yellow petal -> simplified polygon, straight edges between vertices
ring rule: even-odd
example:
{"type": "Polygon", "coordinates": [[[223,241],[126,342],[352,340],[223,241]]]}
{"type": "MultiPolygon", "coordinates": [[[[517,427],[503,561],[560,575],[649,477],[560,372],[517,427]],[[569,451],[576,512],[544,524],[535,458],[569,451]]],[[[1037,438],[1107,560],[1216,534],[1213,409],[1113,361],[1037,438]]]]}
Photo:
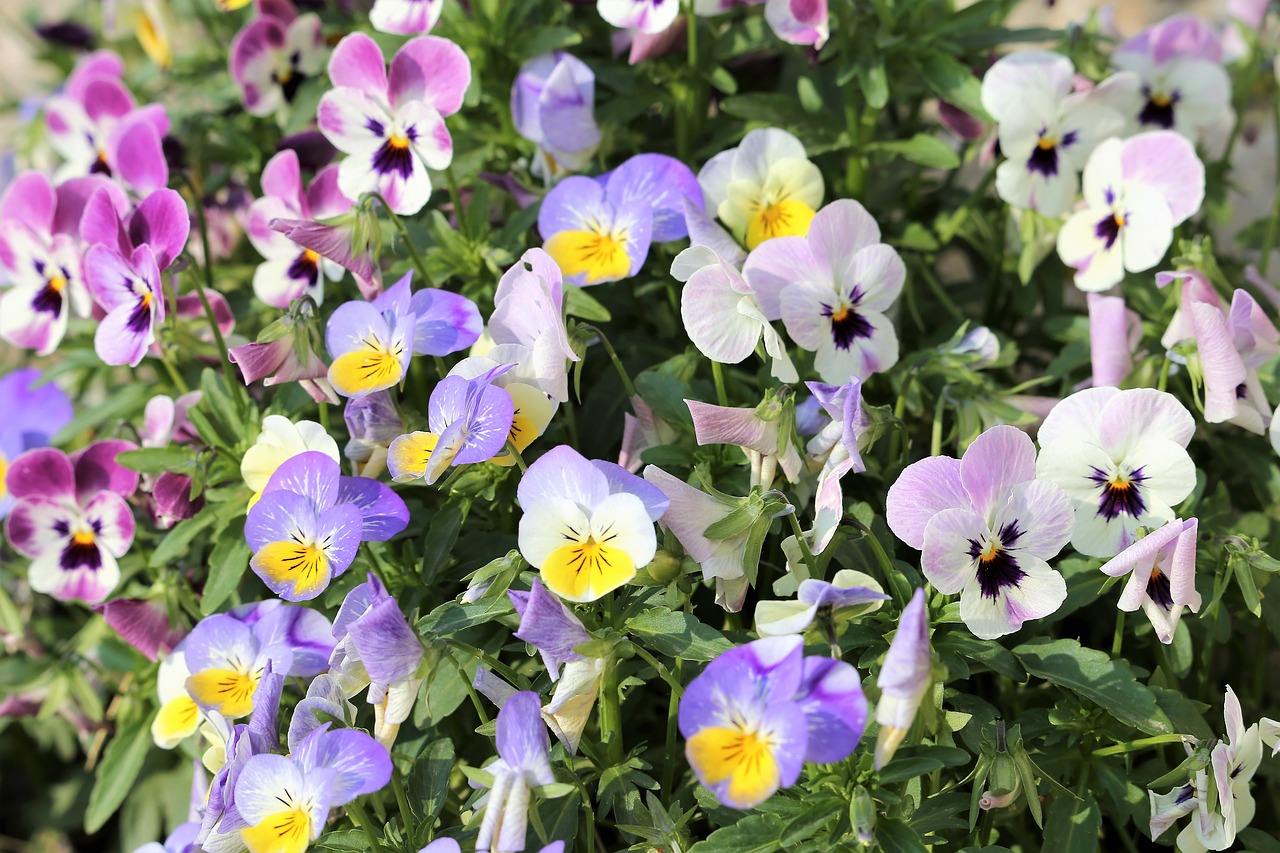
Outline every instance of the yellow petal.
{"type": "Polygon", "coordinates": [[[585,542],[562,546],[551,553],[541,567],[542,579],[546,586],[563,599],[578,602],[593,601],[628,582],[636,573],[635,563],[627,552],[589,539],[585,542]]]}
{"type": "Polygon", "coordinates": [[[296,597],[305,599],[312,598],[328,585],[330,578],[329,560],[323,549],[314,544],[305,544],[294,541],[278,541],[267,544],[254,555],[252,565],[256,572],[266,580],[278,586],[290,585],[296,597]]]}
{"type": "Polygon", "coordinates": [[[224,716],[230,718],[241,717],[252,712],[252,699],[257,686],[258,679],[251,675],[233,670],[213,668],[193,675],[187,679],[187,690],[199,705],[216,710],[224,716]]]}
{"type": "Polygon", "coordinates": [[[170,749],[195,732],[199,722],[199,710],[196,702],[186,695],[182,695],[165,703],[153,721],[151,729],[154,742],[162,749],[170,749]]]}
{"type": "Polygon", "coordinates": [[[428,432],[415,432],[398,438],[389,449],[386,464],[397,472],[394,479],[399,482],[405,482],[423,477],[429,462],[438,442],[438,435],[428,432]]]}
{"type": "Polygon", "coordinates": [[[241,836],[252,853],[303,853],[310,843],[312,830],[310,814],[303,809],[294,809],[271,815],[255,826],[241,830],[241,836]]]}
{"type": "Polygon", "coordinates": [[[736,807],[750,807],[768,798],[777,789],[779,782],[779,768],[772,754],[769,741],[755,733],[734,728],[710,727],[697,732],[687,740],[686,751],[688,759],[707,783],[713,785],[729,780],[727,792],[728,803],[736,807]]]}
{"type": "Polygon", "coordinates": [[[815,213],[813,208],[798,200],[787,199],[762,208],[750,217],[746,234],[746,244],[748,249],[753,249],[766,240],[783,236],[806,236],[815,213]]]}
{"type": "Polygon", "coordinates": [[[334,360],[329,369],[328,379],[338,393],[349,397],[389,388],[399,383],[403,375],[403,368],[398,353],[379,347],[367,347],[346,353],[334,360]]]}
{"type": "Polygon", "coordinates": [[[585,284],[592,284],[625,278],[630,270],[631,260],[627,253],[625,235],[617,236],[600,234],[590,231],[561,231],[545,243],[544,248],[560,266],[565,276],[585,276],[585,284]]]}
{"type": "Polygon", "coordinates": [[[158,65],[163,68],[170,68],[172,60],[172,53],[166,27],[158,12],[154,13],[150,11],[139,11],[136,18],[134,27],[140,45],[150,58],[158,65]]]}
{"type": "MultiPolygon", "coordinates": [[[[522,452],[537,438],[543,433],[555,412],[555,404],[542,392],[536,388],[520,383],[512,383],[504,388],[512,398],[514,405],[514,416],[508,438],[518,452],[522,452]]],[[[498,465],[509,466],[515,464],[515,457],[505,449],[491,460],[498,465]]]]}

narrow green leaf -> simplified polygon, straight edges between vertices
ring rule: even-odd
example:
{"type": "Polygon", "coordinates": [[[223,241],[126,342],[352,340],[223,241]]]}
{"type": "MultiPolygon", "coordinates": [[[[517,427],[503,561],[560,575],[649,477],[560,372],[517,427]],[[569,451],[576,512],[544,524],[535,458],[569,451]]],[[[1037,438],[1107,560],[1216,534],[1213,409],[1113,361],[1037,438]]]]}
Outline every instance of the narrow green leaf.
{"type": "Polygon", "coordinates": [[[931,168],[948,169],[957,168],[960,164],[959,155],[940,139],[929,134],[919,133],[910,139],[875,143],[866,147],[872,149],[895,154],[911,162],[931,168]]]}
{"type": "Polygon", "coordinates": [[[104,752],[102,761],[98,767],[85,816],[85,831],[91,835],[99,830],[116,811],[129,793],[152,745],[150,730],[153,714],[149,714],[141,719],[119,729],[104,752]]]}
{"type": "Polygon", "coordinates": [[[432,519],[424,538],[421,571],[423,583],[430,586],[440,569],[444,567],[459,535],[465,516],[462,508],[459,504],[451,502],[444,505],[432,519]]]}
{"type": "Polygon", "coordinates": [[[590,322],[610,322],[611,314],[604,306],[591,296],[581,287],[571,286],[565,288],[565,309],[567,315],[581,318],[590,322]]]}
{"type": "Polygon", "coordinates": [[[897,819],[878,819],[876,826],[876,839],[884,853],[928,853],[928,849],[918,833],[906,823],[897,819]]]}
{"type": "Polygon", "coordinates": [[[990,121],[981,101],[981,83],[968,67],[946,54],[931,52],[922,64],[923,77],[927,85],[942,99],[981,120],[990,121]]]}
{"type": "Polygon", "coordinates": [[[818,803],[787,823],[782,832],[780,840],[783,847],[789,849],[794,845],[810,839],[843,810],[846,806],[840,800],[829,798],[818,803]]]}
{"type": "Polygon", "coordinates": [[[214,547],[209,558],[209,577],[203,591],[201,602],[201,611],[203,615],[212,615],[228,599],[238,586],[249,563],[251,552],[240,527],[236,525],[228,528],[214,547]]]}
{"type": "Polygon", "coordinates": [[[178,447],[169,447],[165,448],[147,448],[122,452],[117,455],[116,462],[125,467],[140,473],[156,475],[168,471],[178,471],[194,464],[196,455],[189,449],[178,447]]]}
{"type": "Polygon", "coordinates": [[[193,518],[180,521],[161,539],[151,556],[148,564],[153,568],[165,565],[185,552],[195,538],[213,524],[218,518],[214,505],[210,504],[193,518]]]}

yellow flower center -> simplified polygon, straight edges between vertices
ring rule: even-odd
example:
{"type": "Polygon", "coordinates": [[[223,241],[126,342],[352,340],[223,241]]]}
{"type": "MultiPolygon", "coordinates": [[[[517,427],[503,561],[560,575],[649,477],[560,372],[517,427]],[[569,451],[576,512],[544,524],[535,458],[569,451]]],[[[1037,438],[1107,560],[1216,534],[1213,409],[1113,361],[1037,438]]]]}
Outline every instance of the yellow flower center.
{"type": "Polygon", "coordinates": [[[7,494],[6,478],[8,466],[8,461],[4,454],[0,452],[0,499],[3,499],[7,494]]]}
{"type": "Polygon", "coordinates": [[[1156,106],[1160,108],[1166,108],[1172,103],[1172,99],[1169,95],[1157,93],[1151,96],[1151,102],[1156,106]]]}
{"type": "Polygon", "coordinates": [[[324,549],[314,542],[304,542],[290,540],[273,542],[266,545],[253,557],[252,564],[256,571],[266,580],[278,586],[291,586],[295,595],[302,598],[310,598],[327,586],[330,578],[329,560],[324,549]]]}
{"type": "Polygon", "coordinates": [[[547,587],[561,597],[571,601],[592,601],[629,581],[636,574],[636,567],[630,555],[621,549],[609,544],[613,536],[598,541],[594,536],[587,536],[585,540],[562,546],[551,553],[541,567],[542,578],[547,587]]]}
{"type": "Polygon", "coordinates": [[[47,284],[48,288],[58,293],[62,292],[68,283],[66,278],[59,274],[55,274],[48,279],[47,284]]]}
{"type": "Polygon", "coordinates": [[[746,236],[747,249],[753,249],[766,240],[783,236],[806,236],[816,212],[805,203],[791,199],[784,199],[764,204],[749,218],[746,236]]]}
{"type": "Polygon", "coordinates": [[[306,850],[311,840],[312,829],[310,813],[301,807],[295,807],[288,810],[267,816],[261,823],[241,830],[241,835],[246,845],[252,853],[301,853],[306,850]]]}
{"type": "Polygon", "coordinates": [[[1040,149],[1045,150],[1053,149],[1056,145],[1056,140],[1052,137],[1048,136],[1044,136],[1039,139],[1037,144],[1040,149]]]}
{"type": "Polygon", "coordinates": [[[247,715],[252,711],[252,700],[261,673],[252,673],[242,668],[212,668],[190,676],[186,682],[187,690],[199,705],[216,710],[228,718],[235,718],[247,715]]]}
{"type": "Polygon", "coordinates": [[[387,345],[375,339],[364,340],[364,347],[346,353],[334,360],[330,367],[328,378],[338,392],[348,396],[354,396],[388,388],[398,383],[404,374],[401,360],[404,350],[404,344],[387,345]]]}
{"type": "Polygon", "coordinates": [[[407,149],[409,146],[409,141],[406,135],[402,133],[393,134],[388,141],[388,145],[393,148],[401,150],[407,149]]]}
{"type": "Polygon", "coordinates": [[[72,543],[77,546],[92,546],[95,542],[95,535],[93,531],[89,530],[76,532],[72,537],[72,543]]]}
{"type": "Polygon", "coordinates": [[[589,223],[589,230],[573,230],[558,232],[543,246],[561,268],[566,276],[584,276],[585,284],[592,284],[624,278],[630,273],[631,259],[628,254],[626,244],[628,233],[625,229],[606,232],[598,223],[589,223]]]}
{"type": "Polygon", "coordinates": [[[306,262],[313,265],[318,264],[321,256],[313,250],[309,249],[305,249],[303,252],[303,256],[306,262]]]}
{"type": "Polygon", "coordinates": [[[725,798],[726,803],[738,808],[749,808],[769,797],[779,784],[779,768],[773,753],[776,745],[768,735],[739,722],[727,727],[709,727],[694,734],[686,743],[687,758],[708,784],[713,785],[729,780],[725,798]]]}
{"type": "Polygon", "coordinates": [[[848,306],[843,306],[843,305],[831,314],[832,323],[839,323],[845,321],[848,317],[850,310],[848,306]]]}
{"type": "Polygon", "coordinates": [[[980,561],[984,564],[988,564],[995,560],[1000,553],[1001,547],[1000,542],[992,540],[986,544],[979,556],[980,561]]]}

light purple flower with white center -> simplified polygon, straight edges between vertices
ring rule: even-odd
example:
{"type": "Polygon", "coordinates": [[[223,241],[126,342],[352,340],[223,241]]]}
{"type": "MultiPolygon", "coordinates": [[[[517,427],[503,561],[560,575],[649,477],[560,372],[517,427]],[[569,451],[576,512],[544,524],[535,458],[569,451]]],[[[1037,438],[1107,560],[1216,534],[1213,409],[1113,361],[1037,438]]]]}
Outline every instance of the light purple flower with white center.
{"type": "Polygon", "coordinates": [[[1175,519],[1173,507],[1187,497],[1195,485],[1195,467],[1185,449],[1195,430],[1195,421],[1182,403],[1168,393],[1146,388],[1122,390],[1106,387],[1082,390],[1061,401],[1050,412],[1037,432],[1042,449],[1036,467],[1038,477],[1059,484],[1075,506],[1075,528],[1070,541],[1074,549],[1087,556],[1112,557],[1134,543],[1140,527],[1152,528],[1175,519]]]}
{"type": "Polygon", "coordinates": [[[343,723],[353,720],[356,713],[355,707],[349,702],[338,678],[326,672],[314,678],[308,686],[306,695],[295,708],[287,729],[286,742],[290,751],[296,750],[301,742],[312,732],[332,718],[343,723]]]}
{"type": "Polygon", "coordinates": [[[1090,157],[1084,172],[1084,208],[1072,214],[1058,234],[1057,251],[1064,263],[1076,269],[1075,285],[1083,291],[1104,291],[1123,280],[1125,272],[1142,272],[1158,264],[1172,243],[1173,229],[1199,210],[1205,191],[1205,171],[1190,141],[1168,130],[1142,133],[1123,141],[1113,138],[1100,143],[1090,157]]]}
{"type": "Polygon", "coordinates": [[[1132,370],[1132,355],[1142,336],[1141,318],[1137,313],[1127,308],[1122,296],[1106,296],[1096,293],[1087,293],[1087,302],[1089,323],[1092,382],[1094,387],[1119,386],[1132,370]]]}
{"type": "Polygon", "coordinates": [[[860,437],[870,428],[870,418],[862,411],[861,380],[852,376],[848,383],[839,386],[807,381],[806,386],[832,421],[808,442],[805,450],[811,456],[827,455],[820,472],[816,491],[812,549],[815,555],[824,551],[844,516],[844,500],[840,481],[849,472],[860,473],[866,470],[858,445],[860,437]]]}
{"type": "Polygon", "coordinates": [[[231,44],[229,58],[229,69],[232,78],[240,88],[246,111],[255,116],[269,116],[283,109],[294,100],[300,87],[305,81],[318,75],[324,67],[325,45],[322,22],[314,13],[298,15],[289,0],[275,0],[268,8],[261,8],[261,14],[238,32],[231,44]]]}
{"type": "Polygon", "coordinates": [[[584,62],[568,53],[555,51],[531,59],[522,65],[514,82],[511,95],[512,119],[518,133],[539,148],[532,167],[533,174],[540,174],[549,182],[565,174],[584,169],[600,144],[601,136],[594,117],[595,74],[584,62]]]}
{"type": "Polygon", "coordinates": [[[912,726],[922,701],[934,682],[931,672],[931,651],[929,639],[929,622],[924,590],[918,587],[899,619],[898,627],[877,678],[877,686],[881,692],[881,698],[876,707],[875,718],[880,728],[875,749],[874,766],[878,771],[887,764],[912,726]]]}
{"type": "Polygon", "coordinates": [[[681,4],[676,0],[597,0],[597,9],[602,18],[610,24],[620,29],[634,29],[646,34],[655,34],[666,30],[675,20],[679,13],[681,4]]]}
{"type": "Polygon", "coordinates": [[[458,111],[471,78],[470,61],[454,42],[430,35],[412,39],[398,50],[391,62],[389,75],[380,47],[367,35],[357,32],[343,38],[329,60],[329,74],[335,88],[326,93],[319,104],[318,127],[335,147],[349,155],[339,166],[338,186],[346,197],[357,200],[370,191],[380,193],[394,212],[402,216],[418,213],[430,197],[432,185],[427,169],[443,170],[452,163],[452,141],[443,119],[458,111]]]}
{"type": "Polygon", "coordinates": [[[1111,577],[1130,576],[1117,604],[1120,610],[1131,612],[1141,608],[1150,621],[1160,642],[1167,645],[1173,642],[1174,633],[1184,608],[1199,612],[1202,599],[1195,586],[1196,541],[1198,532],[1198,520],[1193,518],[1186,521],[1176,519],[1153,531],[1104,564],[1101,571],[1111,577]]]}
{"type": "Polygon", "coordinates": [[[323,452],[309,451],[290,458],[276,470],[246,519],[245,536],[254,553],[250,565],[272,591],[289,601],[309,600],[320,594],[333,578],[343,573],[352,562],[360,541],[386,541],[405,528],[409,514],[402,500],[385,485],[363,477],[342,477],[339,464],[323,452]]]}
{"type": "Polygon", "coordinates": [[[90,198],[81,221],[81,236],[90,246],[84,261],[85,278],[95,300],[106,313],[95,334],[95,350],[106,364],[137,366],[155,340],[155,327],[165,319],[166,303],[160,277],[182,251],[189,235],[190,217],[182,197],[174,190],[160,189],[148,196],[126,220],[121,218],[109,192],[100,189],[90,198]]]}
{"type": "Polygon", "coordinates": [[[574,648],[589,642],[590,636],[580,621],[560,599],[547,591],[539,579],[534,579],[530,592],[508,590],[507,595],[520,618],[520,624],[513,635],[538,649],[552,682],[559,680],[562,666],[582,658],[574,648]]]}
{"type": "Polygon", "coordinates": [[[887,521],[894,534],[909,546],[922,551],[921,566],[925,576],[941,593],[961,595],[960,614],[967,627],[981,639],[993,639],[1017,631],[1025,621],[1052,615],[1067,597],[1064,577],[1047,564],[1071,538],[1073,520],[1069,496],[1056,483],[1036,479],[1036,450],[1029,436],[1012,426],[996,426],[979,435],[959,460],[943,456],[920,460],[904,470],[887,493],[887,521]]]}
{"type": "Polygon", "coordinates": [[[1219,35],[1209,22],[1196,15],[1184,14],[1168,18],[1120,45],[1111,57],[1113,65],[1122,70],[1135,73],[1139,79],[1140,90],[1131,100],[1131,118],[1142,129],[1172,130],[1192,140],[1227,116],[1231,101],[1231,80],[1222,66],[1222,47],[1219,35]]]}
{"type": "Polygon", "coordinates": [[[8,514],[15,500],[5,485],[5,475],[12,463],[24,452],[48,446],[53,436],[72,419],[74,413],[71,401],[53,382],[41,383],[41,373],[34,368],[24,368],[10,372],[0,379],[0,410],[6,414],[0,425],[0,520],[8,514]]]}
{"type": "Polygon", "coordinates": [[[1075,69],[1070,60],[1061,54],[1034,50],[1011,53],[997,61],[985,74],[982,85],[983,106],[997,122],[1000,150],[1006,159],[997,169],[996,187],[1001,199],[1017,207],[1034,209],[1046,216],[1056,217],[1067,211],[1077,197],[1080,171],[1099,142],[1124,130],[1125,119],[1106,102],[1107,87],[1101,86],[1079,93],[1074,87],[1075,69]]]}
{"type": "Polygon", "coordinates": [[[561,269],[542,248],[528,249],[516,264],[506,271],[500,280],[494,296],[494,310],[489,319],[488,333],[496,345],[488,356],[501,363],[518,363],[535,378],[537,387],[559,402],[568,402],[568,363],[582,360],[569,342],[564,315],[564,290],[561,269]]]}
{"type": "Polygon", "coordinates": [[[898,361],[899,347],[893,324],[885,315],[903,288],[906,269],[896,250],[881,242],[879,227],[859,202],[839,199],[815,214],[806,237],[784,236],[765,241],[748,255],[743,273],[767,319],[782,318],[790,337],[802,348],[816,353],[815,368],[824,382],[841,383],[853,375],[862,379],[891,367],[898,361]]]}
{"type": "Polygon", "coordinates": [[[8,494],[16,500],[5,522],[6,537],[15,551],[32,560],[27,577],[33,590],[64,600],[80,600],[90,604],[102,603],[120,580],[118,561],[131,547],[135,529],[133,513],[126,500],[137,488],[138,474],[114,462],[120,452],[137,448],[132,443],[118,440],[99,441],[70,457],[58,449],[42,448],[26,451],[9,465],[5,481],[8,494]]]}
{"type": "Polygon", "coordinates": [[[829,618],[838,622],[846,621],[878,610],[882,602],[889,599],[878,582],[864,573],[843,569],[836,573],[831,582],[810,578],[800,581],[795,601],[762,601],[757,604],[754,620],[757,633],[763,637],[806,633],[820,612],[827,612],[829,618]]]}
{"type": "Polygon", "coordinates": [[[715,16],[740,6],[765,5],[765,20],[778,38],[787,43],[801,45],[812,45],[816,51],[824,46],[830,35],[828,1],[824,0],[695,0],[694,11],[699,16],[715,16]]]}
{"type": "Polygon", "coordinates": [[[497,717],[496,744],[499,758],[483,769],[493,777],[483,810],[476,846],[477,853],[505,853],[524,850],[527,830],[527,815],[534,788],[551,784],[556,781],[550,765],[550,744],[547,729],[542,719],[539,696],[531,691],[521,691],[510,697],[503,705],[497,717]]]}
{"type": "Polygon", "coordinates": [[[244,224],[249,240],[266,261],[258,266],[253,277],[254,294],[269,306],[284,309],[295,299],[308,295],[317,305],[323,301],[325,279],[339,281],[344,273],[342,266],[311,249],[302,247],[270,226],[277,219],[325,219],[347,212],[352,204],[337,187],[338,167],[331,166],[319,171],[305,192],[297,153],[286,149],[275,156],[265,165],[261,178],[263,195],[250,205],[244,224]]]}
{"type": "Polygon", "coordinates": [[[443,10],[445,0],[374,0],[373,7],[370,11],[370,22],[376,31],[399,35],[419,35],[429,33],[438,21],[443,10]]]}
{"type": "Polygon", "coordinates": [[[99,187],[109,187],[114,201],[123,208],[129,203],[122,192],[104,177],[73,178],[55,188],[41,172],[24,172],[11,182],[0,199],[0,272],[10,286],[0,298],[0,337],[12,344],[46,355],[54,351],[64,336],[71,311],[82,317],[89,316],[93,303],[84,279],[79,223],[87,195],[99,187]]]}

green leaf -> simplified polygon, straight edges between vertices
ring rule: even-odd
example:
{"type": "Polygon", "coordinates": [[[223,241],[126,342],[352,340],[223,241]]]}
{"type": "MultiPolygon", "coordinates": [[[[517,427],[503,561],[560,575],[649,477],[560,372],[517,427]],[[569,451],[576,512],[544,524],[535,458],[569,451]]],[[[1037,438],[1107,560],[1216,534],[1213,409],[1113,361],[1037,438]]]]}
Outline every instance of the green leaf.
{"type": "Polygon", "coordinates": [[[783,847],[788,849],[794,845],[812,838],[827,824],[845,808],[845,804],[836,798],[825,798],[788,822],[783,830],[780,840],[783,847]]]}
{"type": "Polygon", "coordinates": [[[490,601],[473,604],[463,604],[453,601],[444,603],[423,617],[417,624],[418,634],[450,635],[459,631],[496,620],[500,616],[514,612],[507,597],[501,596],[490,601]]]}
{"type": "Polygon", "coordinates": [[[313,843],[313,849],[329,851],[336,853],[355,853],[369,850],[368,838],[362,829],[351,829],[329,832],[322,836],[313,843]]]}
{"type": "Polygon", "coordinates": [[[860,63],[857,67],[856,71],[862,92],[869,106],[874,109],[881,109],[888,103],[889,93],[886,70],[882,60],[878,60],[860,63]]]}
{"type": "Polygon", "coordinates": [[[960,156],[939,138],[920,132],[908,140],[881,142],[868,145],[869,149],[882,151],[900,156],[908,161],[931,168],[954,169],[960,165],[960,156]]]}
{"type": "Polygon", "coordinates": [[[876,824],[875,837],[881,848],[886,853],[928,853],[928,849],[918,833],[907,824],[898,819],[879,819],[876,824]]]}
{"type": "Polygon", "coordinates": [[[126,418],[135,413],[141,411],[146,401],[154,391],[153,387],[145,383],[131,383],[113,389],[111,394],[101,404],[86,407],[54,435],[49,444],[61,446],[72,440],[80,433],[104,423],[126,418]]]}
{"type": "Polygon", "coordinates": [[[771,813],[747,816],[732,824],[712,832],[706,840],[697,843],[689,849],[689,853],[771,853],[784,848],[780,839],[782,827],[781,819],[771,813]]]}
{"type": "Polygon", "coordinates": [[[140,473],[156,475],[169,471],[179,471],[194,465],[196,460],[195,453],[189,449],[178,447],[168,447],[166,448],[147,448],[122,452],[117,455],[116,462],[125,467],[140,473]]]}
{"type": "Polygon", "coordinates": [[[1280,840],[1259,829],[1250,827],[1239,831],[1237,838],[1244,846],[1245,850],[1254,853],[1280,853],[1280,840]]]}
{"type": "Polygon", "coordinates": [[[951,650],[965,658],[979,662],[996,672],[1007,677],[1016,682],[1023,683],[1027,678],[1026,671],[1013,654],[997,642],[979,639],[964,631],[950,631],[942,641],[937,643],[937,648],[951,650]]]}
{"type": "Polygon", "coordinates": [[[558,27],[540,27],[535,30],[531,37],[519,39],[522,57],[526,59],[534,57],[557,50],[562,50],[581,43],[582,37],[580,33],[573,29],[558,27]]]}
{"type": "Polygon", "coordinates": [[[569,286],[564,289],[565,299],[565,309],[567,315],[581,318],[590,322],[608,322],[612,319],[610,312],[600,303],[586,292],[583,288],[575,286],[569,286]]]}
{"type": "Polygon", "coordinates": [[[450,554],[456,543],[466,514],[459,504],[451,502],[444,505],[432,519],[424,538],[421,574],[424,585],[430,586],[440,570],[445,566],[450,554]]]}
{"type": "Polygon", "coordinates": [[[1099,849],[1098,834],[1101,828],[1101,813],[1098,805],[1091,795],[1085,794],[1081,800],[1065,796],[1058,797],[1050,804],[1044,835],[1045,839],[1053,839],[1053,848],[1056,853],[1093,853],[1099,849]]]}
{"type": "Polygon", "coordinates": [[[153,568],[166,565],[185,552],[193,540],[217,519],[211,505],[193,518],[180,521],[161,539],[151,556],[148,564],[153,568]]]}
{"type": "Polygon", "coordinates": [[[1066,688],[1093,702],[1121,721],[1149,734],[1166,734],[1174,731],[1171,721],[1159,707],[1154,692],[1137,681],[1128,663],[1123,660],[1113,660],[1104,652],[1084,647],[1075,639],[1052,639],[1042,637],[1023,644],[1013,650],[1028,672],[1052,683],[1066,688]]]}
{"type": "Polygon", "coordinates": [[[991,121],[981,102],[981,83],[969,68],[946,54],[932,52],[922,64],[923,77],[927,85],[942,99],[981,120],[991,121]]]}
{"type": "Polygon", "coordinates": [[[415,762],[408,780],[407,793],[410,803],[418,813],[420,823],[432,824],[439,815],[449,793],[449,780],[455,764],[455,751],[451,739],[441,739],[433,742],[426,747],[415,762]]]}
{"type": "Polygon", "coordinates": [[[209,557],[209,577],[203,591],[201,602],[201,611],[203,615],[211,615],[228,599],[238,586],[251,557],[251,551],[239,526],[226,530],[213,549],[209,557]]]}
{"type": "Polygon", "coordinates": [[[878,775],[879,784],[885,785],[903,781],[950,766],[960,766],[968,763],[970,756],[965,750],[947,746],[918,746],[898,750],[890,762],[878,775]]]}
{"type": "Polygon", "coordinates": [[[646,370],[635,377],[635,385],[638,393],[660,418],[671,423],[693,423],[685,400],[694,395],[688,384],[673,376],[653,370],[646,370]]]}
{"type": "Polygon", "coordinates": [[[104,752],[102,763],[98,766],[85,817],[85,831],[91,835],[99,830],[115,812],[130,792],[152,745],[150,730],[153,714],[149,714],[131,724],[120,728],[104,752]]]}
{"type": "Polygon", "coordinates": [[[650,649],[666,656],[689,660],[710,661],[733,645],[717,630],[703,623],[691,614],[681,611],[672,611],[665,607],[653,607],[628,620],[627,629],[631,635],[650,649]]]}

